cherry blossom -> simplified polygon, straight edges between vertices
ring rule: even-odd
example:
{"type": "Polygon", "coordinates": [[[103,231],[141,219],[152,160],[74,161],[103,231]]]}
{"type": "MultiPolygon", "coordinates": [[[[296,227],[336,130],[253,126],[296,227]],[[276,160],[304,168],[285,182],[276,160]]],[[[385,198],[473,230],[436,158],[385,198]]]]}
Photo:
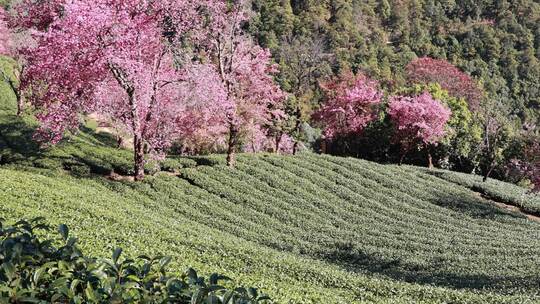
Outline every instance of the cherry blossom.
{"type": "Polygon", "coordinates": [[[80,114],[97,113],[108,117],[128,131],[133,138],[135,179],[139,180],[144,177],[145,154],[149,152],[156,155],[162,154],[183,132],[178,123],[186,108],[182,103],[185,99],[177,98],[186,87],[182,84],[189,76],[189,64],[183,66],[177,61],[190,56],[179,46],[186,37],[195,37],[192,41],[199,41],[207,29],[203,30],[206,18],[205,12],[214,6],[221,7],[220,3],[212,1],[184,1],[102,0],[36,1],[24,1],[16,10],[36,15],[27,18],[21,17],[19,24],[32,28],[37,47],[25,49],[23,53],[28,62],[23,83],[24,89],[30,93],[29,100],[38,110],[37,116],[42,125],[36,136],[44,142],[53,144],[58,142],[67,130],[78,130],[80,114]],[[27,20],[37,20],[36,24],[27,20]]]}
{"type": "Polygon", "coordinates": [[[412,61],[407,67],[407,72],[409,80],[413,83],[421,83],[423,84],[436,83],[440,84],[442,88],[446,90],[453,96],[457,98],[464,98],[469,104],[469,108],[472,110],[477,110],[483,95],[481,90],[472,78],[447,61],[434,59],[427,57],[423,57],[412,61]]]}
{"type": "Polygon", "coordinates": [[[227,162],[230,167],[235,165],[235,155],[241,145],[241,141],[249,140],[246,136],[253,134],[248,131],[265,125],[269,125],[279,106],[285,100],[285,95],[274,81],[273,76],[278,72],[276,64],[272,63],[270,51],[257,46],[253,41],[242,29],[242,23],[248,19],[244,9],[245,3],[237,0],[224,14],[215,14],[211,20],[212,28],[216,29],[213,33],[209,33],[211,38],[209,45],[211,54],[219,69],[221,80],[227,92],[227,97],[231,106],[227,111],[228,137],[227,162]]]}
{"type": "Polygon", "coordinates": [[[315,113],[314,118],[319,121],[324,125],[324,135],[327,139],[331,139],[337,136],[345,136],[353,134],[360,135],[366,126],[372,121],[377,118],[378,108],[382,100],[383,94],[378,88],[377,82],[371,80],[362,74],[355,75],[347,74],[337,79],[322,85],[328,97],[321,109],[315,113]]]}
{"type": "MultiPolygon", "coordinates": [[[[429,93],[426,92],[418,96],[408,97],[410,96],[396,96],[391,98],[389,106],[388,113],[395,127],[395,133],[394,140],[402,145],[402,153],[400,163],[402,162],[407,152],[414,148],[428,147],[431,145],[436,145],[446,134],[445,127],[451,115],[451,111],[444,106],[439,101],[434,99],[429,93]]],[[[431,154],[428,153],[430,157],[430,167],[431,165],[431,154]]]]}

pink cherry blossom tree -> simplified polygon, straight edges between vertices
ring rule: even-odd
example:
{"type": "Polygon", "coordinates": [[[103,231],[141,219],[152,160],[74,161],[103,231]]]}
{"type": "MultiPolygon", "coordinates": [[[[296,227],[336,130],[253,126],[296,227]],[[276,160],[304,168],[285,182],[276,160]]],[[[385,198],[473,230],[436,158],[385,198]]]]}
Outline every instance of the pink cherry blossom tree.
{"type": "Polygon", "coordinates": [[[284,101],[285,95],[274,81],[273,76],[278,72],[277,65],[272,63],[270,52],[256,45],[250,37],[242,31],[242,23],[248,19],[245,10],[246,1],[235,1],[227,10],[226,14],[216,14],[212,20],[214,31],[211,35],[210,45],[211,55],[218,66],[221,80],[226,90],[230,106],[226,111],[228,132],[227,149],[227,164],[232,167],[235,165],[235,156],[243,140],[249,142],[250,131],[264,125],[270,125],[272,118],[281,115],[280,104],[284,101]]]}
{"type": "Polygon", "coordinates": [[[326,139],[331,139],[337,136],[360,135],[364,129],[369,123],[377,118],[378,109],[384,94],[378,88],[378,83],[368,78],[362,74],[355,75],[349,73],[322,85],[327,97],[326,101],[323,105],[321,109],[314,114],[314,118],[324,125],[324,135],[326,139]]]}
{"type": "Polygon", "coordinates": [[[429,166],[433,167],[431,154],[429,150],[430,146],[436,145],[445,136],[445,127],[451,115],[451,111],[444,106],[439,101],[434,99],[429,93],[426,92],[418,96],[409,97],[407,96],[396,96],[391,98],[389,106],[388,113],[395,127],[395,133],[394,140],[401,145],[402,152],[401,153],[400,164],[402,164],[404,158],[408,152],[415,148],[428,148],[429,166]]]}
{"type": "Polygon", "coordinates": [[[208,64],[194,66],[189,69],[184,80],[181,84],[182,87],[178,98],[181,102],[182,108],[181,114],[176,120],[180,136],[177,141],[181,153],[192,155],[207,152],[223,151],[226,147],[227,143],[224,136],[228,133],[227,121],[227,112],[232,106],[229,102],[226,91],[222,84],[220,76],[215,66],[208,64]]]}
{"type": "Polygon", "coordinates": [[[410,62],[406,69],[409,82],[422,84],[437,83],[444,89],[449,92],[451,96],[458,98],[463,98],[468,102],[470,110],[477,111],[483,95],[482,91],[472,77],[468,75],[450,63],[444,60],[435,59],[427,57],[421,57],[410,62]]]}
{"type": "Polygon", "coordinates": [[[130,132],[133,139],[135,180],[144,179],[145,156],[162,154],[181,133],[178,125],[186,107],[181,102],[188,67],[181,62],[186,57],[190,57],[180,46],[189,36],[192,43],[204,39],[205,14],[221,4],[212,0],[196,1],[165,0],[160,1],[126,0],[106,0],[38,1],[26,0],[16,9],[25,12],[20,23],[33,28],[37,46],[26,50],[24,55],[29,62],[23,83],[26,91],[30,93],[30,101],[38,110],[37,116],[41,123],[37,137],[43,141],[54,144],[59,141],[67,130],[75,130],[79,127],[79,114],[96,113],[108,117],[130,132]],[[35,14],[34,18],[24,18],[28,14],[35,14]],[[44,4],[49,9],[39,10],[44,4]],[[27,20],[38,20],[33,23],[27,20]]]}

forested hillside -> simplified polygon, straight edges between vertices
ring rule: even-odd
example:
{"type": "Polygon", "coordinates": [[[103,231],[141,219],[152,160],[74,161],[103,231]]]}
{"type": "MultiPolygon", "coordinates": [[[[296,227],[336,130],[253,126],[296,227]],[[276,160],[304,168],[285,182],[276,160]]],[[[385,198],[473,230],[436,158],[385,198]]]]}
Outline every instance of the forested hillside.
{"type": "Polygon", "coordinates": [[[508,1],[485,0],[481,1],[463,0],[388,0],[376,1],[334,0],[312,1],[255,0],[253,6],[255,16],[250,24],[251,31],[262,45],[271,49],[281,68],[280,81],[289,92],[308,99],[306,95],[315,92],[317,80],[329,74],[348,69],[365,71],[375,78],[382,80],[390,87],[405,84],[404,68],[413,58],[426,56],[450,61],[471,75],[480,82],[490,98],[501,99],[512,109],[512,113],[529,122],[536,123],[539,117],[537,111],[540,101],[540,3],[532,0],[508,1]],[[310,59],[297,57],[305,49],[309,50],[310,59]]]}
{"type": "MultiPolygon", "coordinates": [[[[312,127],[324,127],[326,122],[314,122],[312,114],[329,98],[323,83],[333,76],[350,72],[366,74],[379,82],[386,94],[391,95],[397,92],[411,94],[410,87],[418,83],[413,67],[418,59],[432,58],[451,63],[471,77],[480,94],[474,107],[468,99],[471,114],[455,114],[456,107],[449,107],[467,129],[449,131],[458,133],[456,140],[447,138],[438,148],[432,149],[439,166],[467,172],[475,172],[512,180],[510,172],[513,159],[523,159],[523,152],[532,140],[538,136],[537,125],[540,118],[538,110],[540,98],[540,4],[536,1],[488,1],[453,0],[445,1],[399,0],[365,1],[341,0],[309,1],[255,0],[252,4],[252,17],[247,27],[262,46],[269,48],[280,65],[279,81],[283,89],[293,96],[286,105],[291,119],[291,134],[295,139],[313,143],[318,134],[312,127]]],[[[323,140],[315,143],[315,147],[334,154],[351,155],[382,162],[397,162],[400,154],[392,136],[392,124],[383,114],[380,119],[360,132],[331,139],[322,145],[323,140]]],[[[438,74],[444,74],[452,66],[436,65],[423,65],[433,74],[423,80],[427,83],[441,83],[438,74]]],[[[429,151],[420,148],[420,153],[411,153],[408,162],[421,164],[429,151]]],[[[450,83],[460,82],[462,78],[453,78],[450,83]]],[[[417,93],[424,89],[412,89],[417,93]]]]}

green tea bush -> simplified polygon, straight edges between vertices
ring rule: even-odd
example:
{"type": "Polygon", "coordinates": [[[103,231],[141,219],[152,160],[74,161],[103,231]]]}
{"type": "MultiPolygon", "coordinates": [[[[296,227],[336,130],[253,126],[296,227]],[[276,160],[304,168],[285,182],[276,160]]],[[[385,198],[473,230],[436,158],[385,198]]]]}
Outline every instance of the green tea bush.
{"type": "Polygon", "coordinates": [[[153,175],[159,172],[161,169],[159,161],[155,160],[150,160],[145,163],[144,168],[145,174],[152,175],[153,175]]]}
{"type": "MultiPolygon", "coordinates": [[[[519,207],[524,211],[536,215],[540,215],[540,195],[533,193],[528,189],[520,186],[504,182],[494,179],[489,179],[484,183],[481,176],[442,170],[421,170],[426,173],[468,188],[492,200],[508,204],[519,207]]],[[[410,168],[414,170],[418,169],[410,168]]]]}
{"type": "Polygon", "coordinates": [[[33,162],[33,165],[38,168],[55,170],[59,170],[63,169],[63,166],[61,162],[55,159],[49,159],[46,158],[42,159],[38,159],[33,162]]]}
{"type": "Polygon", "coordinates": [[[538,303],[537,285],[540,275],[538,224],[514,214],[496,209],[469,189],[411,168],[379,165],[361,160],[307,154],[295,157],[268,155],[239,155],[236,170],[219,165],[181,169],[179,176],[159,174],[139,183],[109,181],[97,175],[82,179],[69,173],[7,165],[0,167],[0,214],[13,220],[18,218],[44,216],[55,223],[68,223],[82,238],[78,246],[94,256],[106,256],[113,247],[123,247],[127,255],[134,256],[143,250],[152,256],[163,254],[174,257],[169,268],[176,273],[191,266],[206,273],[217,272],[226,274],[244,285],[264,288],[275,303],[313,304],[318,303],[497,303],[538,303]]]}
{"type": "Polygon", "coordinates": [[[196,165],[205,166],[225,165],[226,163],[226,159],[224,155],[220,155],[212,154],[213,155],[199,156],[194,156],[189,158],[193,160],[198,164],[196,165]]]}
{"type": "Polygon", "coordinates": [[[89,176],[92,172],[91,168],[85,164],[75,161],[68,161],[63,164],[65,169],[70,171],[73,175],[80,177],[85,177],[89,176]]]}
{"type": "Polygon", "coordinates": [[[153,258],[142,256],[135,259],[121,258],[122,248],[115,249],[110,259],[101,259],[85,256],[76,245],[77,239],[69,236],[69,228],[65,225],[59,225],[60,238],[42,240],[41,235],[50,231],[50,227],[44,223],[43,217],[28,221],[20,221],[11,226],[6,226],[4,221],[0,219],[0,303],[181,303],[200,304],[204,303],[229,304],[253,304],[266,302],[270,298],[260,294],[256,288],[244,288],[228,289],[220,284],[231,279],[214,273],[208,278],[201,277],[191,268],[179,277],[168,273],[167,266],[171,261],[171,257],[161,256],[153,258]]]}
{"type": "Polygon", "coordinates": [[[181,157],[176,157],[172,156],[170,157],[165,159],[160,162],[161,168],[162,171],[171,172],[173,173],[185,168],[192,168],[197,166],[197,162],[193,159],[181,157]]]}

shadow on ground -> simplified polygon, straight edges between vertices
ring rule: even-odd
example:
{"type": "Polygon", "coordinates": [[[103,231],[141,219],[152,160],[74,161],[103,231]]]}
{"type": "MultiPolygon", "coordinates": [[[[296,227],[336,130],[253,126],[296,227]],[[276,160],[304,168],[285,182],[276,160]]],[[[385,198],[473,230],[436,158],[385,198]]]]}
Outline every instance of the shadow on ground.
{"type": "Polygon", "coordinates": [[[99,133],[85,127],[81,127],[80,132],[76,135],[67,136],[57,145],[46,148],[41,147],[39,143],[34,140],[35,124],[15,115],[1,115],[0,120],[0,165],[10,165],[22,170],[36,168],[56,170],[65,170],[77,176],[88,174],[95,174],[104,175],[109,174],[114,170],[128,175],[131,170],[131,156],[129,151],[114,148],[117,140],[111,135],[99,133]]]}
{"type": "Polygon", "coordinates": [[[497,277],[485,274],[477,274],[459,273],[448,270],[448,265],[452,262],[441,259],[435,260],[429,260],[425,259],[420,261],[410,262],[405,261],[399,258],[383,257],[378,254],[368,253],[356,248],[351,244],[345,244],[336,242],[334,252],[324,257],[323,260],[334,264],[353,272],[375,275],[384,277],[399,281],[418,284],[439,286],[454,289],[487,290],[502,294],[511,294],[525,290],[535,291],[540,283],[540,278],[534,275],[528,276],[505,276],[497,277]]]}

